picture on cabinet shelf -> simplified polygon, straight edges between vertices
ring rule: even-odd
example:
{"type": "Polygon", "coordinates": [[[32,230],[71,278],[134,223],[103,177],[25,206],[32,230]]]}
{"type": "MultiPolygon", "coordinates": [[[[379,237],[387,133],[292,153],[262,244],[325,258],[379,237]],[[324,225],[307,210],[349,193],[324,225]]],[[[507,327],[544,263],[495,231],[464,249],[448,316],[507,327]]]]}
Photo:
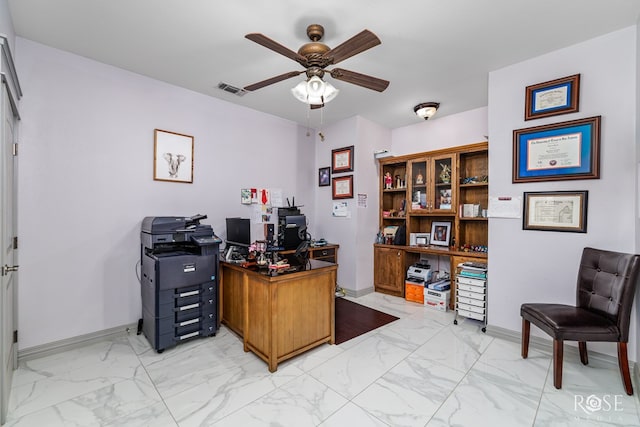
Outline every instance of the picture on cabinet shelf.
{"type": "Polygon", "coordinates": [[[451,232],[452,222],[442,222],[434,221],[432,224],[430,236],[430,244],[440,246],[449,246],[451,232]]]}
{"type": "Polygon", "coordinates": [[[451,209],[452,203],[452,190],[450,189],[440,189],[439,192],[440,194],[439,209],[451,209]]]}

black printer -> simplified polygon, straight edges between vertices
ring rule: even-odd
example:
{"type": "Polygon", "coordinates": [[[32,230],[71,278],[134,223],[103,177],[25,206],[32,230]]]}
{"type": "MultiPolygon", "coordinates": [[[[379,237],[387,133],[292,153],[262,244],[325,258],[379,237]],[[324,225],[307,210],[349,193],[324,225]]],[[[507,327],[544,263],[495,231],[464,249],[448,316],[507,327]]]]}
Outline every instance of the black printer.
{"type": "Polygon", "coordinates": [[[197,215],[192,217],[147,217],[143,219],[141,229],[141,269],[142,315],[139,328],[147,338],[154,349],[160,353],[165,349],[191,338],[216,335],[218,324],[218,291],[219,247],[221,240],[214,233],[210,225],[200,224],[200,220],[207,219],[207,215],[197,215]]]}

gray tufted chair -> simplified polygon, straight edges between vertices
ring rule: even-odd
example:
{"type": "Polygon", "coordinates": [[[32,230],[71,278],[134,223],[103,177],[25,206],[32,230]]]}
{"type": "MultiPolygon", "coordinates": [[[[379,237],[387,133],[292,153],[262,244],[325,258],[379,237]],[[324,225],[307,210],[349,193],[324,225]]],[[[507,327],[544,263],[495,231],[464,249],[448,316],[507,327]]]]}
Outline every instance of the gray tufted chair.
{"type": "Polygon", "coordinates": [[[640,256],[590,248],[585,248],[582,255],[577,282],[576,306],[559,304],[527,303],[521,305],[522,329],[522,357],[527,359],[531,322],[553,338],[553,354],[554,386],[559,390],[562,384],[563,341],[578,341],[581,361],[585,366],[588,362],[586,341],[617,342],[619,367],[626,393],[631,396],[633,392],[627,355],[627,347],[631,310],[640,272],[640,256]]]}

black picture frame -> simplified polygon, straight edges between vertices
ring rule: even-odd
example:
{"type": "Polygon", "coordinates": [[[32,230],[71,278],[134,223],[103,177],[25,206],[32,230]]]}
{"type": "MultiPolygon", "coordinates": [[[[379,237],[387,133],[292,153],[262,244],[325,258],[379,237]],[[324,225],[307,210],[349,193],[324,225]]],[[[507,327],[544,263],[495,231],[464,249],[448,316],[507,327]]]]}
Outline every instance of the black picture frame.
{"type": "Polygon", "coordinates": [[[529,120],[577,112],[579,112],[580,74],[577,74],[525,87],[525,120],[529,120]]]}
{"type": "Polygon", "coordinates": [[[583,233],[587,233],[587,223],[588,191],[583,190],[579,191],[554,191],[524,192],[523,215],[523,230],[553,231],[583,233]]]}
{"type": "Polygon", "coordinates": [[[600,147],[600,131],[601,115],[587,118],[515,130],[513,132],[513,162],[512,183],[585,179],[599,179],[600,147]]]}
{"type": "Polygon", "coordinates": [[[330,167],[321,167],[323,168],[319,168],[318,177],[318,183],[319,187],[330,186],[331,184],[331,176],[330,167]]]}
{"type": "Polygon", "coordinates": [[[350,146],[331,150],[332,154],[331,171],[333,174],[354,171],[354,162],[353,164],[354,156],[354,146],[350,146]]]}

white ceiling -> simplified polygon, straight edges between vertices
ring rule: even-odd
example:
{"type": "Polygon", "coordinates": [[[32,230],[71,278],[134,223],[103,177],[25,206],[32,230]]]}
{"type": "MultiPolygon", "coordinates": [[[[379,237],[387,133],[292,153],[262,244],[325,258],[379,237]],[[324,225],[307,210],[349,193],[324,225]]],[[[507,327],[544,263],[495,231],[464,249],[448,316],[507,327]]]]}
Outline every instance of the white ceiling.
{"type": "MultiPolygon", "coordinates": [[[[487,105],[487,72],[638,23],[640,0],[404,0],[393,2],[381,0],[323,0],[316,3],[291,0],[182,0],[8,0],[16,35],[211,96],[315,127],[358,115],[390,128],[413,124],[421,121],[413,113],[413,106],[421,102],[436,101],[442,103],[438,114],[432,119],[487,105]],[[304,75],[280,82],[241,97],[216,89],[220,81],[240,88],[289,71],[303,70],[299,64],[243,37],[246,33],[259,32],[295,51],[308,40],[305,27],[316,22],[325,28],[324,44],[334,47],[366,28],[382,39],[382,44],[341,62],[339,67],[391,81],[387,90],[380,93],[324,76],[341,91],[338,97],[322,109],[310,111],[290,94],[290,88],[303,79],[304,75]]],[[[551,72],[549,78],[564,77],[551,72]]],[[[569,74],[587,71],[576,69],[569,74]]]]}

